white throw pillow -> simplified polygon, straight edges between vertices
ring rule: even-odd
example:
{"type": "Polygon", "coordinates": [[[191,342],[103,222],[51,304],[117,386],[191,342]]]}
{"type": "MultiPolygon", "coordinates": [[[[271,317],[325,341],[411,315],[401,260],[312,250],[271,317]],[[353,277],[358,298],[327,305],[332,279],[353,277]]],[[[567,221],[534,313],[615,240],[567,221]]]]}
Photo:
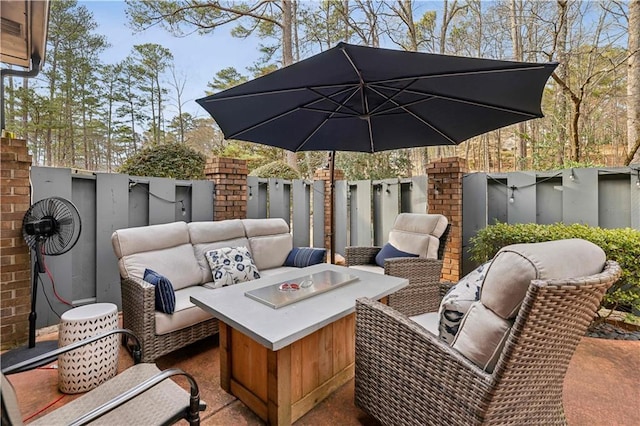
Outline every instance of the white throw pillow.
{"type": "Polygon", "coordinates": [[[490,261],[478,267],[458,281],[458,283],[451,287],[441,302],[438,313],[440,318],[439,323],[439,337],[446,342],[451,345],[458,331],[462,319],[473,303],[480,299],[480,295],[481,287],[491,262],[490,261]]]}
{"type": "Polygon", "coordinates": [[[248,249],[243,246],[238,247],[228,247],[207,251],[205,255],[211,269],[213,278],[213,288],[218,288],[260,278],[260,274],[254,263],[251,255],[248,249]]]}

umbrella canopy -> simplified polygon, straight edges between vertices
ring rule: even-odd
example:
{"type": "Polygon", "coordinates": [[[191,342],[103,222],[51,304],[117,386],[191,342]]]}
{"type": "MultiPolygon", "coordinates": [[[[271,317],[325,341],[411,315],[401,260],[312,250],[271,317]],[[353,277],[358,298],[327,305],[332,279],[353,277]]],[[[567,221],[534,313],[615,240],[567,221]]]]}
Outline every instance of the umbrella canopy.
{"type": "MultiPolygon", "coordinates": [[[[372,152],[420,146],[455,145],[474,136],[502,127],[542,116],[540,104],[545,84],[557,64],[526,63],[451,56],[375,48],[339,43],[336,47],[259,78],[196,101],[211,114],[227,138],[256,142],[293,151],[309,151],[314,150],[372,152]]],[[[331,263],[335,263],[334,217],[331,213],[331,263]]],[[[330,158],[331,180],[330,212],[333,212],[333,154],[330,158]]]]}
{"type": "Polygon", "coordinates": [[[226,138],[256,142],[293,151],[317,150],[371,152],[420,146],[453,145],[480,134],[515,123],[542,116],[540,104],[544,86],[557,63],[538,64],[451,56],[366,47],[341,43],[333,48],[262,77],[198,100],[199,104],[213,116],[226,138]]]}

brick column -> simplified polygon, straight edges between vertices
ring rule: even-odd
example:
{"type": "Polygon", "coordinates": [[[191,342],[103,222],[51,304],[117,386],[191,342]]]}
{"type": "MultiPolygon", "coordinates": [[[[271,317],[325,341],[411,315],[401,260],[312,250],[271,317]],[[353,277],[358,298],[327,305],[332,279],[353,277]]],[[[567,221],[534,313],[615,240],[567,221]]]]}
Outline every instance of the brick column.
{"type": "Polygon", "coordinates": [[[31,265],[30,258],[30,250],[23,239],[21,230],[23,217],[30,206],[30,194],[29,171],[32,159],[28,152],[26,140],[13,139],[1,137],[0,188],[1,201],[0,206],[0,263],[1,267],[0,280],[0,330],[1,348],[6,349],[26,343],[28,339],[28,317],[30,310],[31,265]]]}
{"type": "MultiPolygon", "coordinates": [[[[330,169],[326,168],[316,169],[314,176],[314,180],[324,181],[324,245],[327,250],[330,250],[331,218],[332,211],[330,211],[331,179],[330,169]]],[[[338,169],[334,169],[334,181],[343,180],[345,176],[343,171],[338,169]]]]}
{"type": "Polygon", "coordinates": [[[441,214],[447,217],[451,226],[448,243],[445,253],[442,274],[442,280],[456,282],[460,277],[462,261],[462,182],[463,174],[467,172],[467,165],[464,159],[457,157],[450,157],[437,160],[427,165],[428,183],[428,213],[435,214],[441,214]]]}
{"type": "Polygon", "coordinates": [[[208,180],[213,181],[215,186],[214,215],[214,220],[237,219],[242,219],[246,218],[247,208],[247,180],[248,170],[246,160],[217,157],[208,159],[205,165],[205,175],[208,180]]]}

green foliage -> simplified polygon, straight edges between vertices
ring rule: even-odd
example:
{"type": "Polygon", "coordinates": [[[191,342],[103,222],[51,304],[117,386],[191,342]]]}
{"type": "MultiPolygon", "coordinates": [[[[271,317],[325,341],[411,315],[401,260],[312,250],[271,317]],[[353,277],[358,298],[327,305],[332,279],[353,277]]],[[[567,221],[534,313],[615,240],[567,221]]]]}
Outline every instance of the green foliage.
{"type": "Polygon", "coordinates": [[[274,161],[253,170],[249,175],[264,178],[271,178],[294,179],[301,179],[300,173],[284,162],[282,161],[274,161]]]}
{"type": "Polygon", "coordinates": [[[203,179],[206,159],[204,155],[182,144],[176,143],[168,143],[162,145],[152,146],[148,146],[144,148],[136,154],[128,158],[118,170],[119,173],[124,173],[137,176],[144,176],[163,177],[188,180],[193,179],[203,179]]]}
{"type": "Polygon", "coordinates": [[[499,249],[507,245],[519,243],[530,243],[572,238],[579,238],[590,241],[599,246],[605,251],[608,260],[616,260],[622,268],[622,278],[610,288],[603,301],[604,306],[614,309],[620,306],[632,309],[636,311],[640,310],[640,254],[640,231],[629,228],[606,229],[579,224],[566,225],[562,224],[545,225],[533,224],[510,224],[498,223],[480,230],[475,237],[471,239],[471,245],[470,252],[474,261],[483,262],[493,257],[499,249]]]}

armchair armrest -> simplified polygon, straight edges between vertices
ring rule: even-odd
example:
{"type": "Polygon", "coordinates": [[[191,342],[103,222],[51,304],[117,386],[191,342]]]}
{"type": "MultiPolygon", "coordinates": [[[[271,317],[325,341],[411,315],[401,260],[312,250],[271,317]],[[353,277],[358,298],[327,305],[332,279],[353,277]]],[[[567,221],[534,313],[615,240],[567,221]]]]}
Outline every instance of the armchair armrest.
{"type": "Polygon", "coordinates": [[[144,348],[154,345],[150,342],[155,333],[155,288],[152,284],[137,278],[130,277],[130,278],[121,278],[121,289],[123,320],[123,327],[131,330],[139,339],[143,350],[148,355],[150,352],[144,348]]]}
{"type": "Polygon", "coordinates": [[[2,374],[8,375],[22,372],[30,370],[39,366],[53,361],[57,359],[59,355],[69,352],[114,334],[123,334],[128,342],[130,337],[134,342],[131,348],[133,355],[135,364],[140,363],[142,357],[140,344],[138,338],[132,331],[125,329],[113,329],[98,335],[72,343],[57,349],[26,360],[9,367],[2,370],[2,374]]]}
{"type": "Polygon", "coordinates": [[[440,280],[443,260],[414,257],[411,258],[390,258],[385,261],[385,274],[405,278],[409,280],[409,286],[394,293],[389,296],[389,305],[408,316],[416,315],[437,310],[441,301],[440,280]]]}
{"type": "Polygon", "coordinates": [[[419,325],[390,307],[366,298],[356,300],[355,383],[355,404],[380,420],[384,424],[442,424],[450,422],[466,424],[479,423],[482,418],[482,410],[490,399],[489,388],[492,377],[419,325]],[[465,411],[469,417],[452,420],[451,413],[465,411]],[[413,413],[402,408],[407,406],[407,401],[411,401],[413,413]]]}
{"type": "Polygon", "coordinates": [[[382,248],[378,246],[372,246],[368,247],[362,246],[349,246],[345,248],[345,258],[347,266],[356,265],[360,265],[375,264],[375,257],[382,248]]]}

